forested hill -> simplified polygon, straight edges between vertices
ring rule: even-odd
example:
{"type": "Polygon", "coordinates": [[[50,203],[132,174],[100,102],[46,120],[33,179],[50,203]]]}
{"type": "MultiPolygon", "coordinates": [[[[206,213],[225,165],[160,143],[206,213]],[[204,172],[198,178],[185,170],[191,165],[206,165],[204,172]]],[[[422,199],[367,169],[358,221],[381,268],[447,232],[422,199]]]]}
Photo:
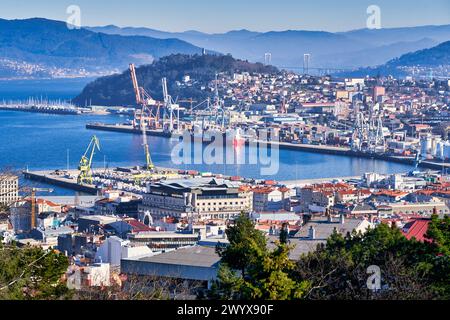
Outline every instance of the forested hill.
{"type": "Polygon", "coordinates": [[[23,78],[46,78],[80,76],[86,76],[108,74],[122,70],[131,62],[138,64],[152,63],[156,59],[175,53],[190,54],[200,54],[203,49],[177,39],[161,39],[139,36],[123,36],[98,33],[82,29],[69,29],[64,22],[38,18],[21,20],[10,20],[0,19],[0,77],[23,78]]]}
{"type": "Polygon", "coordinates": [[[398,59],[395,59],[387,63],[388,66],[396,67],[411,66],[421,66],[436,67],[444,65],[450,65],[450,40],[435,47],[428,49],[421,50],[416,52],[410,53],[404,55],[398,59]]]}
{"type": "MultiPolygon", "coordinates": [[[[232,74],[238,72],[261,73],[275,73],[280,72],[275,67],[269,66],[265,66],[259,63],[250,63],[246,61],[238,60],[228,55],[194,55],[174,54],[160,59],[149,65],[145,65],[136,69],[138,81],[140,86],[145,88],[154,99],[162,100],[163,96],[162,92],[161,79],[166,76],[168,82],[169,92],[174,98],[178,97],[181,99],[193,98],[200,101],[213,93],[207,90],[202,90],[201,87],[206,85],[215,78],[216,73],[225,73],[232,74]],[[185,75],[189,75],[192,80],[192,85],[188,86],[179,86],[175,83],[181,81],[185,75]]],[[[119,105],[128,106],[135,104],[135,98],[130,73],[127,69],[121,74],[99,78],[86,86],[80,95],[75,98],[73,102],[78,105],[85,105],[88,101],[94,105],[117,106],[119,105]]]]}
{"type": "Polygon", "coordinates": [[[401,57],[394,59],[383,65],[373,68],[363,68],[350,73],[339,74],[342,76],[355,77],[362,76],[391,75],[399,77],[408,76],[416,76],[433,74],[437,76],[442,76],[447,77],[450,69],[450,40],[432,48],[421,50],[403,55],[401,57]]]}

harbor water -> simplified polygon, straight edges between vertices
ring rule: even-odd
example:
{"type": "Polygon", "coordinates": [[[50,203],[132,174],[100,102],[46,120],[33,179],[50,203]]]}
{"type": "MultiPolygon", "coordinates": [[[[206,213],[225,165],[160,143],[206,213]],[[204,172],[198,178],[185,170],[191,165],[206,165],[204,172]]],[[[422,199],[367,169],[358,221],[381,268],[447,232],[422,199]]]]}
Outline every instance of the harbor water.
{"type": "MultiPolygon", "coordinates": [[[[94,168],[100,169],[121,166],[136,166],[143,165],[145,161],[141,136],[114,132],[90,131],[85,128],[87,123],[96,122],[115,123],[126,122],[126,118],[113,115],[103,116],[86,116],[54,115],[8,111],[0,111],[0,168],[8,167],[18,170],[34,170],[75,169],[92,136],[97,135],[101,144],[101,151],[96,153],[94,160],[94,168]]],[[[357,176],[366,172],[393,173],[407,172],[412,168],[407,165],[378,160],[357,158],[289,150],[279,150],[279,171],[272,176],[265,176],[261,174],[260,166],[252,164],[229,165],[225,164],[205,165],[207,164],[177,165],[172,160],[172,151],[177,141],[161,137],[148,137],[148,141],[151,151],[152,159],[157,166],[187,170],[218,173],[231,176],[241,176],[258,179],[272,179],[280,181],[350,176],[357,176]]],[[[58,189],[57,193],[66,192],[58,189]]]]}
{"type": "MultiPolygon", "coordinates": [[[[92,136],[96,135],[100,139],[101,151],[94,156],[94,169],[100,169],[121,166],[141,166],[145,161],[141,136],[116,132],[90,131],[85,128],[86,124],[98,122],[115,124],[125,122],[127,118],[114,115],[103,116],[89,115],[78,116],[74,115],[56,115],[10,111],[0,111],[0,169],[7,167],[16,170],[34,170],[75,169],[92,136]]],[[[357,176],[367,172],[390,173],[402,173],[411,170],[411,166],[378,160],[287,150],[279,150],[279,169],[276,174],[269,176],[261,176],[261,167],[255,164],[225,165],[208,165],[204,164],[178,165],[172,161],[172,151],[177,142],[170,139],[159,137],[148,137],[152,158],[156,166],[222,174],[230,176],[240,176],[258,179],[271,179],[279,181],[352,176],[357,176]]],[[[38,99],[70,99],[80,92],[89,79],[0,81],[0,100],[25,100],[30,97],[38,99]]],[[[54,195],[71,195],[74,191],[56,188],[54,195]]],[[[249,150],[244,148],[247,158],[249,150]]]]}

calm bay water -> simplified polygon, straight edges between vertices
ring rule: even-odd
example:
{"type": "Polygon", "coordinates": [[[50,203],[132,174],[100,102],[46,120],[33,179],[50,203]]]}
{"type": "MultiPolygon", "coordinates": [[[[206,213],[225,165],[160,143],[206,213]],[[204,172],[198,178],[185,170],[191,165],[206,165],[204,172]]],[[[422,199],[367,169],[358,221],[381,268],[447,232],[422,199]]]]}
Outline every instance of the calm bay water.
{"type": "MultiPolygon", "coordinates": [[[[43,170],[48,169],[65,169],[67,165],[67,150],[69,150],[69,168],[75,169],[92,136],[97,135],[101,144],[101,151],[95,155],[94,167],[98,168],[118,166],[132,166],[141,165],[145,162],[141,136],[121,133],[90,131],[84,128],[87,122],[104,122],[111,123],[124,122],[125,118],[114,116],[74,116],[52,115],[4,111],[0,111],[0,167],[11,167],[17,169],[43,170]]],[[[210,172],[249,177],[282,180],[289,180],[361,175],[365,172],[375,172],[384,173],[405,172],[411,169],[409,166],[377,160],[355,158],[287,150],[280,150],[280,168],[277,175],[269,177],[261,175],[259,165],[176,165],[172,162],[171,153],[176,142],[169,139],[157,137],[148,137],[153,161],[159,166],[183,169],[191,169],[203,172],[210,172]]]]}
{"type": "Polygon", "coordinates": [[[66,100],[70,100],[81,92],[86,84],[94,79],[83,78],[81,79],[36,80],[0,80],[0,101],[19,100],[25,100],[31,97],[39,99],[58,100],[56,99],[66,100]]]}
{"type": "MultiPolygon", "coordinates": [[[[79,116],[51,115],[32,113],[0,111],[0,168],[9,167],[19,170],[27,169],[38,170],[66,169],[67,165],[67,154],[69,150],[69,167],[75,170],[94,133],[100,139],[101,151],[96,154],[94,160],[94,168],[143,165],[145,161],[141,136],[121,133],[90,131],[84,128],[90,122],[119,123],[127,119],[116,116],[79,116]]],[[[158,137],[149,137],[148,142],[151,150],[152,158],[156,165],[164,167],[195,170],[202,172],[210,172],[233,176],[242,176],[253,178],[275,179],[280,181],[287,180],[326,178],[361,175],[366,172],[393,173],[410,171],[411,167],[401,164],[369,159],[364,159],[287,150],[280,150],[280,159],[279,172],[272,176],[262,176],[258,165],[176,165],[172,162],[171,154],[176,142],[172,140],[158,137]]],[[[42,96],[52,99],[69,99],[76,95],[87,81],[83,80],[54,81],[32,81],[0,82],[0,99],[25,99],[31,96],[37,97],[42,96]]],[[[72,191],[56,188],[54,193],[60,195],[73,194],[72,191]]]]}

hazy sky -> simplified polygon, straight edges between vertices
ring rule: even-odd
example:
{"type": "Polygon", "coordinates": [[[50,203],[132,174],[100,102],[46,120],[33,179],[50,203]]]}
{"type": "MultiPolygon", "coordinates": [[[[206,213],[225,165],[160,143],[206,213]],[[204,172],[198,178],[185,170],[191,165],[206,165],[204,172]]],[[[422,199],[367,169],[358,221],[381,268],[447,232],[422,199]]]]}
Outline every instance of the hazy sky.
{"type": "Polygon", "coordinates": [[[248,29],[256,31],[282,30],[291,29],[337,31],[365,28],[367,17],[366,10],[369,5],[378,5],[381,9],[381,21],[384,28],[407,26],[450,24],[450,0],[312,0],[306,1],[296,0],[153,0],[0,0],[0,17],[7,19],[18,19],[34,17],[42,17],[66,21],[67,17],[66,10],[69,5],[78,5],[81,9],[81,22],[83,26],[94,26],[112,24],[120,26],[142,26],[167,31],[176,31],[197,30],[210,33],[241,29],[248,29]]]}

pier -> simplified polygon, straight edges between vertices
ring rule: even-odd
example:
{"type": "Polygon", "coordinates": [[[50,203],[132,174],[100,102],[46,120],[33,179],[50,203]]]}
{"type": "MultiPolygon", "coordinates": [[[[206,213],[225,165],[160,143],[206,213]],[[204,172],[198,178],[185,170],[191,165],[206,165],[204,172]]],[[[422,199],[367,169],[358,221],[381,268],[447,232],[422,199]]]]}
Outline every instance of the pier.
{"type": "MultiPolygon", "coordinates": [[[[86,193],[92,195],[97,195],[100,190],[95,185],[81,185],[77,183],[77,176],[80,172],[76,170],[67,171],[53,170],[47,170],[43,171],[24,171],[23,174],[26,179],[64,188],[75,191],[86,193]]],[[[291,188],[300,187],[313,184],[328,183],[335,181],[343,181],[356,180],[362,178],[359,176],[354,176],[350,177],[321,178],[313,179],[305,179],[281,181],[277,183],[291,188]]],[[[176,169],[164,168],[157,168],[160,170],[176,172],[176,169]]],[[[231,179],[228,175],[222,178],[231,179]]]]}
{"type": "Polygon", "coordinates": [[[23,174],[26,179],[34,181],[41,182],[52,185],[61,187],[67,189],[81,192],[93,195],[97,195],[99,190],[93,185],[81,185],[77,183],[77,178],[76,178],[80,171],[74,171],[64,172],[56,170],[49,171],[24,171],[23,174]]]}
{"type": "MultiPolygon", "coordinates": [[[[286,142],[264,141],[254,141],[257,142],[262,142],[268,145],[277,145],[280,149],[301,151],[326,154],[342,156],[359,158],[374,159],[405,164],[413,166],[415,165],[415,159],[411,157],[405,157],[376,153],[370,153],[355,151],[347,147],[340,147],[324,145],[301,144],[297,144],[286,142]]],[[[130,125],[118,124],[106,124],[96,123],[86,125],[87,129],[92,130],[127,133],[141,135],[142,131],[130,125]]],[[[438,162],[430,160],[425,160],[419,163],[419,167],[436,170],[445,170],[450,168],[450,163],[446,162],[438,162]]],[[[155,136],[167,138],[171,138],[171,134],[160,130],[147,130],[146,134],[150,136],[155,136]]]]}

